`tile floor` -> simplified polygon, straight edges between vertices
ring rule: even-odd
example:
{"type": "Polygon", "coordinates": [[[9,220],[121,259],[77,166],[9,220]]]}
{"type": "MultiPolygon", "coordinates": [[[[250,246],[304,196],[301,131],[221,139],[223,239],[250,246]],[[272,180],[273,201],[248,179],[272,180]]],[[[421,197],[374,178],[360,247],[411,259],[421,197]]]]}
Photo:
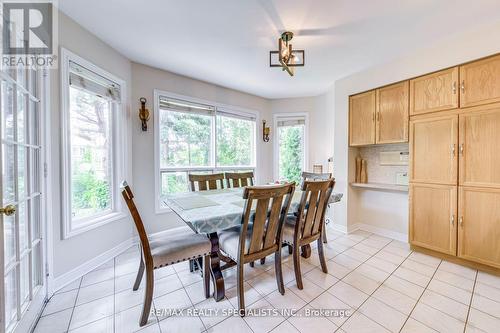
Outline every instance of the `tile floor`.
{"type": "MultiPolygon", "coordinates": [[[[264,265],[256,264],[254,268],[246,267],[245,294],[247,309],[296,309],[298,314],[312,313],[316,309],[344,310],[342,315],[291,316],[257,317],[191,316],[165,316],[152,315],[146,327],[140,328],[138,324],[144,290],[131,291],[138,264],[138,248],[133,248],[60,290],[49,301],[35,329],[35,333],[84,332],[139,332],[143,333],[156,332],[268,332],[472,332],[500,332],[500,278],[411,251],[407,244],[361,231],[346,236],[329,229],[329,242],[325,248],[329,273],[325,274],[320,270],[316,249],[309,260],[302,260],[304,290],[296,289],[291,257],[285,249],[283,268],[286,290],[284,297],[277,290],[271,256],[264,265]]],[[[234,269],[225,271],[226,298],[220,302],[204,298],[201,277],[189,272],[187,262],[156,271],[155,277],[154,306],[157,310],[163,308],[196,309],[231,309],[237,307],[236,288],[236,275],[234,269]]]]}

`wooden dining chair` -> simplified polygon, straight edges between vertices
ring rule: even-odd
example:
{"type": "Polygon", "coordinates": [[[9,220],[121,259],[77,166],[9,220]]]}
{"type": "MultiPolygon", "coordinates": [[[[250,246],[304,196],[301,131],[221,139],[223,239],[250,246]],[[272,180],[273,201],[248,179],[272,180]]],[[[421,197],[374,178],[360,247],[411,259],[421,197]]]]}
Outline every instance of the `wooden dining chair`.
{"type": "Polygon", "coordinates": [[[122,195],[129,209],[134,221],[140,239],[141,251],[141,259],[137,276],[133,288],[134,292],[138,289],[145,271],[146,271],[146,282],[145,295],[142,313],[140,320],[140,326],[146,325],[150,312],[153,295],[154,285],[154,270],[188,260],[192,259],[203,258],[204,264],[204,290],[206,299],[210,297],[210,276],[209,265],[211,249],[211,244],[206,235],[197,234],[187,227],[178,228],[170,232],[165,233],[160,236],[151,238],[146,233],[141,217],[133,200],[134,196],[130,188],[126,182],[122,182],[122,195]]]}
{"type": "Polygon", "coordinates": [[[244,172],[240,173],[234,172],[227,172],[226,171],[225,176],[227,183],[227,187],[230,188],[235,188],[249,186],[253,186],[254,184],[254,173],[252,172],[244,172]]]}
{"type": "Polygon", "coordinates": [[[209,190],[224,189],[224,173],[218,173],[216,174],[189,174],[189,179],[190,187],[191,191],[202,191],[209,190]],[[198,185],[196,188],[196,184],[198,185]]]}
{"type": "MultiPolygon", "coordinates": [[[[302,172],[302,181],[300,186],[302,187],[303,182],[307,180],[312,181],[323,180],[327,180],[332,178],[332,174],[330,173],[318,173],[306,172],[302,172]]],[[[325,225],[323,229],[324,230],[323,235],[323,243],[327,243],[326,224],[325,225]]]]}
{"type": "Polygon", "coordinates": [[[302,193],[297,216],[288,216],[283,228],[283,242],[292,246],[295,275],[298,289],[303,289],[300,265],[300,247],[311,243],[317,240],[319,257],[323,272],[328,273],[324,255],[322,238],[325,214],[328,202],[335,183],[333,179],[328,180],[316,181],[304,181],[302,188],[302,193]]]}
{"type": "Polygon", "coordinates": [[[281,264],[282,230],[295,188],[295,183],[281,185],[245,187],[242,197],[246,200],[243,211],[241,225],[219,233],[219,246],[226,255],[237,263],[237,293],[240,317],[245,315],[244,289],[244,265],[275,253],[275,269],[278,288],[281,294],[285,294],[281,264]]]}

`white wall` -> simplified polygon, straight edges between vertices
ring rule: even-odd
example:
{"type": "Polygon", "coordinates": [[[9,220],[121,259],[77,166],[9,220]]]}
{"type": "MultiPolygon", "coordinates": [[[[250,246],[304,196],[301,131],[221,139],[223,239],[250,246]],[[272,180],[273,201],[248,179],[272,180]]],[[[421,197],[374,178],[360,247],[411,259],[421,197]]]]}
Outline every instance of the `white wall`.
{"type": "Polygon", "coordinates": [[[351,228],[358,223],[370,224],[393,231],[406,232],[408,220],[407,194],[361,191],[349,188],[348,183],[354,179],[353,161],[356,150],[348,148],[348,95],[368,90],[384,85],[424,74],[500,52],[500,45],[497,41],[498,31],[500,31],[500,23],[480,26],[476,29],[457,35],[451,35],[428,48],[415,52],[411,55],[367,70],[336,81],[333,88],[334,98],[335,117],[333,122],[335,134],[334,143],[334,164],[337,181],[337,190],[345,193],[345,200],[336,206],[336,223],[342,228],[351,228]]]}
{"type": "MultiPolygon", "coordinates": [[[[60,96],[60,70],[51,70],[50,77],[51,129],[51,155],[50,170],[52,182],[51,184],[53,195],[48,207],[51,211],[52,221],[48,221],[52,227],[53,252],[48,255],[53,257],[51,270],[54,279],[85,263],[108,250],[131,238],[133,222],[128,218],[111,223],[65,240],[62,239],[61,204],[61,163],[60,96]]],[[[127,96],[130,96],[131,78],[131,64],[129,60],[104,43],[61,12],[59,18],[59,45],[73,52],[118,77],[126,81],[128,90],[127,96]]],[[[123,110],[129,115],[130,107],[129,98],[123,110]]]]}
{"type": "Polygon", "coordinates": [[[155,214],[155,199],[154,183],[155,179],[154,156],[154,133],[155,129],[153,118],[154,107],[153,98],[153,90],[157,89],[183,95],[254,110],[260,112],[260,117],[257,121],[257,181],[261,183],[272,181],[272,170],[269,158],[272,154],[272,142],[264,143],[261,136],[262,130],[261,119],[269,120],[269,100],[259,97],[175,74],[137,63],[132,63],[132,70],[133,83],[132,88],[133,136],[133,188],[136,198],[136,202],[149,233],[155,233],[169,228],[184,225],[174,213],[155,214]],[[141,131],[140,121],[136,115],[140,105],[139,100],[142,96],[147,99],[147,107],[151,113],[151,119],[148,123],[148,132],[141,131]]]}

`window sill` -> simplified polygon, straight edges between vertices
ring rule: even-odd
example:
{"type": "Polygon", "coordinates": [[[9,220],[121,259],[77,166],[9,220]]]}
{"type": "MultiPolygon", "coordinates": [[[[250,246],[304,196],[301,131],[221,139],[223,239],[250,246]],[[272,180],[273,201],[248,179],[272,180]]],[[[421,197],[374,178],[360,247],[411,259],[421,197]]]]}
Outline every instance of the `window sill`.
{"type": "Polygon", "coordinates": [[[100,227],[112,222],[114,222],[125,218],[128,216],[122,212],[113,212],[102,216],[100,216],[94,219],[88,221],[84,224],[75,228],[71,229],[69,227],[69,223],[66,224],[66,230],[64,231],[63,238],[64,240],[81,234],[100,227]]]}

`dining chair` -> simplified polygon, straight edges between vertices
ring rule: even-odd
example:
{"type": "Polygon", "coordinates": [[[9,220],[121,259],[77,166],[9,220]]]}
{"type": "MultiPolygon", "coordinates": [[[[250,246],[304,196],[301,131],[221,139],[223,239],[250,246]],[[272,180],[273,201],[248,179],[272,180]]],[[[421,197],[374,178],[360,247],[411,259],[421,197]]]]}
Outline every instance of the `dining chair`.
{"type": "Polygon", "coordinates": [[[283,242],[292,247],[295,276],[298,289],[303,289],[300,265],[300,247],[311,243],[317,241],[319,257],[322,269],[324,273],[328,273],[324,254],[322,238],[325,213],[331,193],[335,184],[333,179],[328,180],[312,181],[304,181],[302,188],[302,194],[297,215],[287,216],[287,219],[283,226],[283,242]]]}
{"type": "Polygon", "coordinates": [[[253,186],[254,184],[254,173],[252,172],[240,172],[242,173],[234,172],[227,172],[226,171],[225,176],[227,183],[227,187],[229,188],[233,187],[235,188],[249,186],[253,186]]]}
{"type": "Polygon", "coordinates": [[[219,233],[219,245],[222,251],[237,264],[237,293],[239,313],[242,318],[245,314],[244,289],[244,265],[275,253],[275,272],[279,292],[283,295],[285,292],[283,280],[281,262],[282,230],[295,188],[295,183],[279,185],[245,187],[242,198],[246,199],[242,214],[241,225],[229,229],[219,233]]]}
{"type": "Polygon", "coordinates": [[[224,187],[224,173],[218,173],[216,174],[189,174],[189,178],[190,188],[193,192],[197,190],[200,191],[210,190],[223,189],[224,187]],[[196,184],[198,185],[196,188],[196,184]]]}
{"type": "MultiPolygon", "coordinates": [[[[302,187],[302,183],[307,180],[315,180],[313,181],[322,180],[327,180],[332,178],[332,174],[330,173],[318,173],[306,172],[302,172],[302,181],[300,185],[300,187],[302,187]]],[[[326,221],[325,224],[323,235],[323,243],[327,243],[326,225],[326,221]]]]}
{"type": "Polygon", "coordinates": [[[209,265],[211,249],[211,244],[206,235],[196,234],[188,227],[182,227],[155,237],[148,237],[143,224],[142,219],[133,200],[134,196],[130,188],[126,182],[122,182],[122,195],[129,209],[134,221],[140,239],[141,257],[139,268],[135,282],[133,286],[134,291],[138,290],[145,270],[146,272],[146,282],[144,303],[140,320],[140,326],[146,325],[150,312],[153,295],[154,285],[154,270],[188,260],[194,259],[203,258],[204,264],[203,274],[204,278],[204,290],[206,299],[210,297],[210,276],[209,265]]]}

